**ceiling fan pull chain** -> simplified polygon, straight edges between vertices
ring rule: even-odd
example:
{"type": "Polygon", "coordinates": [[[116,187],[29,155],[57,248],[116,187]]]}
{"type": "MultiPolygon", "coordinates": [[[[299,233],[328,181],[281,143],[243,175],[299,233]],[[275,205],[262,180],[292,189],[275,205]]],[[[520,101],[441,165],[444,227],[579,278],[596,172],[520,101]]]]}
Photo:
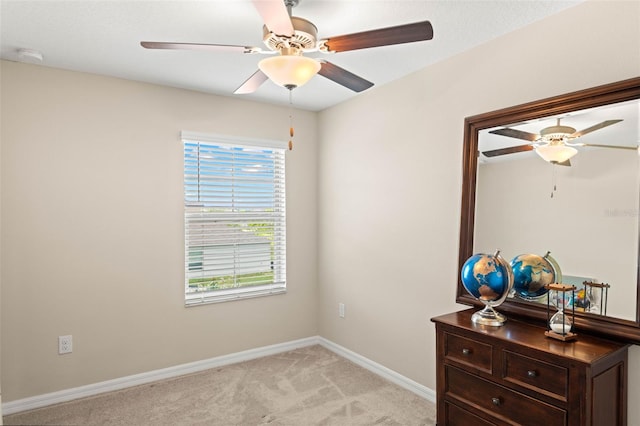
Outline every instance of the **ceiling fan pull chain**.
{"type": "Polygon", "coordinates": [[[557,189],[556,180],[556,164],[552,163],[553,172],[552,173],[552,187],[551,198],[553,198],[555,193],[557,189]]]}
{"type": "Polygon", "coordinates": [[[289,89],[289,111],[290,127],[289,131],[290,139],[288,145],[290,152],[293,148],[293,142],[294,132],[293,121],[292,100],[292,89],[289,89]]]}

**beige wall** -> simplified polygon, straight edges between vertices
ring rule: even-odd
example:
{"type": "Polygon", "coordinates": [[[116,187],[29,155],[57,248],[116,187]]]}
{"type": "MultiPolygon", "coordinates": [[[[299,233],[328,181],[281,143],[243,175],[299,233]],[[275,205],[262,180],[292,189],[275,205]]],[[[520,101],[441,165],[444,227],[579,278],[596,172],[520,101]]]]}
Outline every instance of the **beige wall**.
{"type": "MultiPolygon", "coordinates": [[[[434,329],[428,318],[461,307],[454,304],[457,263],[463,128],[463,119],[468,116],[640,75],[640,2],[587,2],[426,69],[402,80],[371,90],[352,100],[320,113],[319,243],[320,335],[435,389],[435,362],[434,329]],[[346,304],[346,318],[338,318],[338,302],[346,304]]],[[[635,346],[631,354],[629,402],[640,398],[640,352],[635,346]]],[[[640,424],[640,407],[633,403],[629,408],[629,424],[640,424]]]]}
{"type": "Polygon", "coordinates": [[[2,385],[4,402],[253,348],[317,335],[316,236],[316,114],[302,111],[295,112],[296,142],[294,151],[287,153],[288,232],[288,294],[188,308],[183,302],[184,262],[181,130],[283,140],[288,139],[289,109],[93,75],[2,61],[2,329],[2,385]],[[57,355],[57,335],[73,334],[73,354],[57,355]]]}
{"type": "MultiPolygon", "coordinates": [[[[2,237],[2,203],[1,190],[0,192],[0,320],[2,317],[1,309],[2,305],[2,243],[1,245],[2,237]]],[[[2,360],[2,344],[1,340],[2,328],[0,322],[0,426],[3,424],[2,415],[3,415],[1,390],[1,382],[2,360]]],[[[2,130],[1,109],[1,102],[0,105],[0,166],[2,162],[1,128],[2,130]]],[[[1,171],[1,165],[0,168],[0,190],[2,186],[1,171]]],[[[0,98],[1,100],[2,93],[1,84],[0,87],[0,98]]]]}
{"type": "MultiPolygon", "coordinates": [[[[181,152],[177,134],[181,129],[281,139],[281,128],[287,126],[286,109],[106,78],[2,62],[2,384],[6,401],[320,333],[324,337],[435,389],[434,329],[429,318],[462,307],[454,303],[457,262],[463,120],[466,116],[640,75],[640,2],[589,2],[386,86],[377,87],[348,102],[317,114],[298,112],[296,149],[288,155],[289,289],[288,295],[186,309],[182,305],[181,152]],[[56,355],[56,336],[74,334],[74,353],[65,357],[56,355]],[[338,302],[346,303],[346,318],[338,318],[338,302]]],[[[640,351],[634,346],[631,353],[630,402],[640,397],[640,351]]],[[[640,407],[631,405],[629,424],[640,423],[640,407]]]]}

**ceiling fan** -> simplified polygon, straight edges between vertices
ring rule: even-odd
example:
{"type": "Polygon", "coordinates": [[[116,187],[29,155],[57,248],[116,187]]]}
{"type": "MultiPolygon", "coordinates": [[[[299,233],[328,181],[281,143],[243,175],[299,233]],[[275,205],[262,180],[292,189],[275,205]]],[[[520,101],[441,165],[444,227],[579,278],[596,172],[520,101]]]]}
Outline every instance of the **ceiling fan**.
{"type": "Polygon", "coordinates": [[[587,144],[573,141],[587,134],[622,121],[621,119],[607,120],[579,131],[572,127],[561,125],[561,118],[557,118],[556,125],[543,128],[538,135],[536,134],[507,127],[490,131],[490,133],[529,141],[531,143],[521,145],[485,151],[481,153],[488,157],[492,157],[534,150],[545,160],[553,164],[571,166],[569,159],[579,152],[575,147],[593,147],[637,150],[638,146],[625,146],[598,144],[587,144]]]}
{"type": "Polygon", "coordinates": [[[317,52],[331,53],[428,40],[433,39],[433,29],[429,21],[425,21],[339,36],[318,40],[316,26],[308,20],[290,15],[299,0],[252,0],[253,4],[264,23],[263,30],[263,40],[268,50],[250,46],[193,43],[141,41],[141,46],[148,49],[199,50],[213,52],[235,52],[247,54],[277,54],[258,62],[259,69],[235,90],[235,94],[253,93],[268,79],[290,90],[303,85],[314,76],[318,74],[357,93],[372,87],[373,83],[323,59],[318,60],[304,56],[304,53],[317,52]]]}

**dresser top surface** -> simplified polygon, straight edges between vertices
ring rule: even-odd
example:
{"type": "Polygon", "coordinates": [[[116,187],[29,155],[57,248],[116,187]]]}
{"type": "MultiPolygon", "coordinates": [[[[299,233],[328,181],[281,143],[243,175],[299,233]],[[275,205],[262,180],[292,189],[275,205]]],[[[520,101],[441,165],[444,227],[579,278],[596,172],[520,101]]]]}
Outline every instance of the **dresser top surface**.
{"type": "Polygon", "coordinates": [[[557,355],[570,358],[587,363],[592,363],[603,357],[619,350],[625,350],[629,345],[592,336],[578,333],[577,340],[565,342],[544,336],[546,328],[538,323],[532,324],[516,318],[508,318],[503,326],[489,326],[476,324],[471,321],[471,316],[478,309],[468,309],[463,311],[455,312],[432,318],[434,323],[453,326],[459,329],[481,334],[501,341],[513,341],[530,348],[557,355]]]}

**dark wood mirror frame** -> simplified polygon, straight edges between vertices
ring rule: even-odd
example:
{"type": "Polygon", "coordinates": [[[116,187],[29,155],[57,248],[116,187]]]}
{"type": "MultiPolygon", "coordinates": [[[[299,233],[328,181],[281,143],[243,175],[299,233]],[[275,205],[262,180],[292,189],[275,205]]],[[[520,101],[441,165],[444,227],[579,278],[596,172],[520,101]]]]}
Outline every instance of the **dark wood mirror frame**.
{"type": "MultiPolygon", "coordinates": [[[[458,272],[466,260],[473,254],[476,188],[479,131],[488,128],[606,105],[637,99],[640,99],[640,77],[540,100],[466,118],[464,132],[462,198],[458,272]]],[[[619,319],[580,312],[576,312],[575,323],[578,333],[582,330],[631,343],[640,344],[640,254],[636,267],[636,310],[635,321],[619,319]]],[[[541,321],[545,321],[547,317],[546,306],[511,300],[507,300],[496,309],[507,315],[522,316],[541,321]]],[[[484,305],[467,293],[459,277],[456,302],[464,304],[478,306],[484,305]]]]}

